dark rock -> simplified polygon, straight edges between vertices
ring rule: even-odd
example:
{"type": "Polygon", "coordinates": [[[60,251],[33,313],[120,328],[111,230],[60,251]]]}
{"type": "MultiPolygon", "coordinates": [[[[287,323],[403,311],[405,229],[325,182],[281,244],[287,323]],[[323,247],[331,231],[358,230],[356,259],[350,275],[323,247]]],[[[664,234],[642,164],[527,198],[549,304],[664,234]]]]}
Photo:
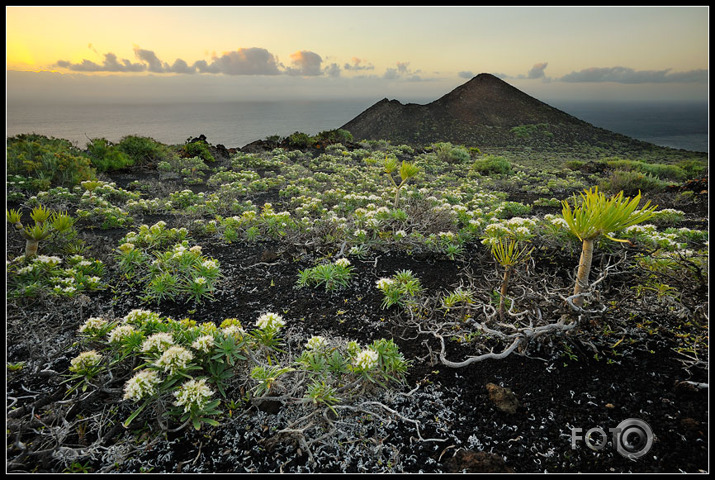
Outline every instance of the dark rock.
{"type": "Polygon", "coordinates": [[[498,409],[506,413],[515,414],[519,406],[519,402],[512,390],[492,383],[487,383],[486,388],[489,394],[489,398],[495,405],[498,409]]]}
{"type": "Polygon", "coordinates": [[[492,453],[482,452],[476,452],[469,450],[459,450],[452,458],[445,462],[445,466],[449,472],[454,473],[466,472],[467,473],[514,473],[513,469],[509,468],[500,456],[492,453]]]}

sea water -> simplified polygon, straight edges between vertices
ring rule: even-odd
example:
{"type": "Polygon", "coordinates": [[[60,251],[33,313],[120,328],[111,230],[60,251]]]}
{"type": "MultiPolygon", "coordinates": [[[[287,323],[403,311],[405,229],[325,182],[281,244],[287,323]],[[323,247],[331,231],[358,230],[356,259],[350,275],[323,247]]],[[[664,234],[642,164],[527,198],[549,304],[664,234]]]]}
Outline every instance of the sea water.
{"type": "MultiPolygon", "coordinates": [[[[212,145],[221,144],[227,147],[241,147],[256,140],[261,140],[273,135],[286,136],[299,131],[313,136],[322,131],[340,128],[380,99],[355,100],[223,102],[187,103],[101,103],[89,104],[56,102],[52,103],[7,102],[7,137],[23,133],[35,133],[69,140],[83,149],[91,138],[103,138],[116,143],[127,135],[147,136],[166,144],[182,144],[188,139],[203,134],[212,145]]],[[[593,125],[661,146],[704,152],[708,152],[708,107],[707,103],[639,102],[621,103],[571,102],[551,105],[593,125]]]]}

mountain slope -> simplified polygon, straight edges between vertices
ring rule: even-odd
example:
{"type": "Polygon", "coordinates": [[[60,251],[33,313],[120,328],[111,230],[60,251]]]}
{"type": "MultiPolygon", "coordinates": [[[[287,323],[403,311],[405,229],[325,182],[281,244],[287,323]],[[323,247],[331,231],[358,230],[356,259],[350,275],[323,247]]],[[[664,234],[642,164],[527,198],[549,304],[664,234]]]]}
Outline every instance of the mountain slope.
{"type": "Polygon", "coordinates": [[[448,142],[473,146],[499,147],[521,145],[538,146],[572,146],[582,143],[593,145],[632,144],[643,147],[649,144],[592,125],[538,100],[490,74],[482,73],[435,101],[425,105],[403,104],[395,100],[383,99],[340,128],[351,132],[354,138],[371,140],[386,139],[394,143],[425,144],[436,142],[448,142]]]}

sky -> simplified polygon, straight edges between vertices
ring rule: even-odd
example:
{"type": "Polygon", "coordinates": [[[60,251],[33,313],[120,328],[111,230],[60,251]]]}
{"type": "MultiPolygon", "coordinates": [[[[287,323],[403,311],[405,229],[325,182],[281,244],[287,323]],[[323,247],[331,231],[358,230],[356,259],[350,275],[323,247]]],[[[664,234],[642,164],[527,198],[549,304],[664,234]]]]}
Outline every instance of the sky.
{"type": "Polygon", "coordinates": [[[621,101],[626,100],[708,101],[709,8],[693,6],[651,7],[299,7],[94,7],[6,6],[6,56],[7,102],[24,100],[101,101],[219,101],[289,99],[395,99],[405,102],[433,101],[480,73],[491,73],[542,101],[575,100],[621,101]]]}

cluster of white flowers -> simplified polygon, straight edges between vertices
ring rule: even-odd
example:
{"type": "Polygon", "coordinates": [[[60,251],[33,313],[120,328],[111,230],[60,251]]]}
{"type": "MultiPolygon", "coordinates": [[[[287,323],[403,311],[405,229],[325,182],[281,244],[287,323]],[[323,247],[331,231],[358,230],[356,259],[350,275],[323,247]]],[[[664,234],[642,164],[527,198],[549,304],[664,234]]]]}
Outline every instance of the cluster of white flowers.
{"type": "Polygon", "coordinates": [[[163,352],[169,348],[170,346],[174,345],[174,340],[171,334],[164,332],[157,332],[148,337],[142,344],[141,349],[142,352],[163,352]]]}
{"type": "Polygon", "coordinates": [[[174,393],[176,398],[175,405],[184,407],[184,413],[189,412],[195,407],[199,409],[203,408],[212,396],[214,393],[206,383],[206,379],[201,378],[197,380],[193,379],[186,382],[174,393]]]}
{"type": "Polygon", "coordinates": [[[185,254],[186,250],[187,250],[185,246],[178,244],[173,249],[173,253],[172,258],[176,259],[180,258],[185,254]]]}
{"type": "Polygon", "coordinates": [[[192,343],[192,347],[198,351],[207,352],[211,350],[214,345],[214,339],[213,335],[204,335],[199,337],[192,343]]]}
{"type": "Polygon", "coordinates": [[[342,267],[347,267],[351,265],[351,262],[346,258],[340,258],[334,262],[335,264],[336,265],[342,267]]]}
{"type": "Polygon", "coordinates": [[[260,329],[265,330],[271,330],[278,329],[284,326],[285,322],[281,316],[277,314],[271,312],[260,315],[256,322],[256,326],[260,329]]]}
{"type": "Polygon", "coordinates": [[[157,313],[146,310],[140,309],[133,309],[124,317],[124,321],[130,323],[140,325],[149,322],[161,322],[161,317],[157,313]]]}
{"type": "Polygon", "coordinates": [[[324,349],[327,344],[327,342],[325,338],[321,336],[312,336],[308,341],[306,345],[306,349],[311,350],[320,350],[324,349]]]}
{"type": "Polygon", "coordinates": [[[125,339],[132,335],[135,331],[134,327],[130,325],[117,325],[108,335],[108,342],[113,344],[120,343],[125,339]]]}
{"type": "Polygon", "coordinates": [[[381,290],[383,290],[387,288],[394,283],[395,279],[387,277],[383,277],[376,281],[377,288],[381,290]]]}
{"type": "Polygon", "coordinates": [[[560,227],[567,228],[568,230],[568,224],[565,219],[561,216],[559,216],[552,214],[545,214],[544,216],[544,220],[555,226],[560,227]]]}
{"type": "Polygon", "coordinates": [[[76,357],[71,360],[69,370],[76,373],[83,374],[100,364],[102,360],[103,356],[94,350],[90,350],[81,353],[76,357]]]}
{"type": "Polygon", "coordinates": [[[353,364],[355,367],[361,370],[369,370],[377,366],[378,362],[378,353],[374,350],[368,348],[361,351],[355,358],[353,364]]]}
{"type": "Polygon", "coordinates": [[[240,338],[241,337],[245,334],[245,330],[241,327],[237,325],[230,325],[222,328],[223,333],[227,336],[231,336],[240,338]]]}
{"type": "Polygon", "coordinates": [[[85,334],[90,335],[95,334],[101,329],[107,325],[107,321],[100,317],[91,317],[86,320],[84,324],[80,326],[78,330],[80,334],[85,334]]]}
{"type": "Polygon", "coordinates": [[[162,368],[168,373],[173,374],[178,370],[185,368],[193,358],[193,354],[182,346],[170,346],[155,363],[155,365],[162,368]]]}
{"type": "Polygon", "coordinates": [[[60,257],[54,256],[39,255],[33,260],[37,263],[41,263],[46,264],[50,266],[54,266],[59,264],[63,261],[60,257]]]}
{"type": "Polygon", "coordinates": [[[195,278],[194,277],[193,282],[197,285],[205,285],[207,280],[206,279],[205,277],[200,276],[195,278]]]}
{"type": "Polygon", "coordinates": [[[207,259],[202,262],[202,267],[208,270],[214,270],[218,269],[218,265],[215,259],[207,259]]]}
{"type": "Polygon", "coordinates": [[[126,383],[124,387],[124,399],[137,401],[152,395],[156,392],[156,388],[162,381],[157,372],[153,370],[144,369],[138,372],[130,379],[126,383]]]}
{"type": "Polygon", "coordinates": [[[33,264],[28,265],[20,269],[18,269],[16,273],[19,275],[23,275],[31,273],[38,267],[37,264],[33,263],[33,264]]]}

